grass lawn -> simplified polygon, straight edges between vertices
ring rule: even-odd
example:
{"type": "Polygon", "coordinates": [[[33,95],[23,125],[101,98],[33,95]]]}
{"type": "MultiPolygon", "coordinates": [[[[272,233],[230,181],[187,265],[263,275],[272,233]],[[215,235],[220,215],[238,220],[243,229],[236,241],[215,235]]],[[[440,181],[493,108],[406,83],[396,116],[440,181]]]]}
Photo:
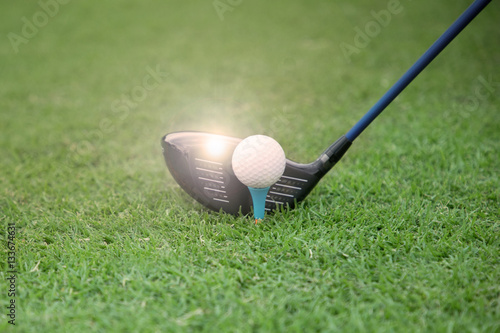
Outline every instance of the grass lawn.
{"type": "Polygon", "coordinates": [[[0,332],[500,332],[500,58],[499,1],[493,1],[359,138],[339,164],[321,182],[297,209],[267,217],[264,223],[255,226],[250,218],[208,212],[180,189],[166,169],[159,140],[168,131],[199,130],[241,137],[259,133],[274,137],[293,161],[309,162],[338,137],[346,132],[430,45],[472,1],[308,1],[302,0],[280,1],[193,1],[109,1],[103,2],[44,0],[19,2],[3,1],[0,5],[0,222],[1,249],[0,270],[0,332]],[[15,224],[15,296],[10,294],[9,225],[15,224]],[[10,324],[7,307],[15,300],[15,326],[10,324]]]}

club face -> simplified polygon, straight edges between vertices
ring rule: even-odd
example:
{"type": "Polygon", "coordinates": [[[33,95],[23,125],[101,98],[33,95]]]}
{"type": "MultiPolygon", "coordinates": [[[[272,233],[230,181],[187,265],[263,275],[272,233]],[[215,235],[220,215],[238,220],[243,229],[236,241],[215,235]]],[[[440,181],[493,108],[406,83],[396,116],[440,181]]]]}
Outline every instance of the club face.
{"type": "MultiPolygon", "coordinates": [[[[173,177],[181,187],[192,197],[206,207],[217,212],[222,211],[234,215],[251,213],[252,201],[248,188],[240,182],[234,174],[231,163],[233,151],[242,139],[201,132],[176,132],[165,135],[162,140],[163,154],[168,168],[173,177]]],[[[266,211],[270,212],[284,208],[293,209],[296,204],[305,198],[322,177],[318,175],[318,169],[314,163],[308,164],[301,164],[288,160],[283,175],[270,189],[266,201],[266,211]]]]}

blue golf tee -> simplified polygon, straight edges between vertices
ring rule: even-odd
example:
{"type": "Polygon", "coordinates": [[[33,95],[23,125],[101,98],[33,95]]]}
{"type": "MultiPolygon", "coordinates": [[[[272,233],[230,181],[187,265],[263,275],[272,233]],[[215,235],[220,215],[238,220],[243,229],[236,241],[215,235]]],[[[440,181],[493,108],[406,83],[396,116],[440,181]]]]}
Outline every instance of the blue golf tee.
{"type": "Polygon", "coordinates": [[[267,195],[270,188],[271,187],[262,188],[258,188],[248,187],[252,197],[254,213],[254,217],[256,221],[260,219],[263,219],[265,214],[265,204],[267,195]]]}

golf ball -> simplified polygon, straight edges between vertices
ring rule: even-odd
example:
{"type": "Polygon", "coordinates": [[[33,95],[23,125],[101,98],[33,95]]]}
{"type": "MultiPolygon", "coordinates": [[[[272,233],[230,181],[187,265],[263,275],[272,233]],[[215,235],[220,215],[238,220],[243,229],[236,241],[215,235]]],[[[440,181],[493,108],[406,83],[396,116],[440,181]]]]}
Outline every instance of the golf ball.
{"type": "Polygon", "coordinates": [[[286,165],[286,160],[284,151],[278,142],[272,138],[264,135],[254,135],[242,140],[235,149],[232,158],[232,168],[237,178],[246,186],[256,188],[265,188],[270,186],[279,180],[283,173],[286,165]]]}

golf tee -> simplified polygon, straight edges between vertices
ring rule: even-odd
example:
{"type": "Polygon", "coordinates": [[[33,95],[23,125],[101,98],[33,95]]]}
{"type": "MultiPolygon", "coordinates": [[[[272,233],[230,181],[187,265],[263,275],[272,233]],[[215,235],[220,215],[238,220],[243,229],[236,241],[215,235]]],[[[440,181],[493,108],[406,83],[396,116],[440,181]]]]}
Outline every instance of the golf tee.
{"type": "Polygon", "coordinates": [[[270,188],[271,187],[262,188],[258,188],[248,187],[249,190],[252,198],[253,204],[254,216],[256,224],[257,223],[259,219],[260,220],[264,218],[265,212],[265,205],[268,192],[270,188]]]}

